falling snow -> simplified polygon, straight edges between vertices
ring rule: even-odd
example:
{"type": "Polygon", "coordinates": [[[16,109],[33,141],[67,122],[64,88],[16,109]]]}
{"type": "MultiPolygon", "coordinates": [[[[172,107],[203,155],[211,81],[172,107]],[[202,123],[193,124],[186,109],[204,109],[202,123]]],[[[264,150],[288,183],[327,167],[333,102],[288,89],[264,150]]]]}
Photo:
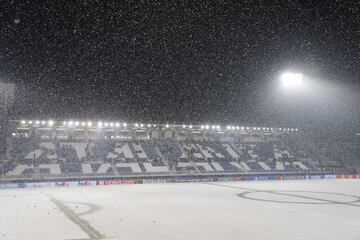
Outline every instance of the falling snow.
{"type": "MultiPolygon", "coordinates": [[[[358,27],[360,23],[359,3],[350,1],[275,1],[271,2],[231,1],[86,1],[42,1],[36,4],[31,1],[6,1],[1,9],[0,77],[5,81],[17,83],[18,105],[14,113],[17,117],[100,118],[170,122],[265,123],[269,124],[282,123],[290,120],[275,102],[271,85],[283,69],[295,69],[331,82],[340,83],[358,89],[358,83],[360,51],[358,27]]],[[[312,119],[319,109],[305,109],[307,115],[312,119]]],[[[317,117],[319,122],[334,118],[327,113],[317,117]]],[[[354,109],[346,109],[345,116],[354,119],[354,109]]],[[[313,120],[299,119],[303,122],[313,120]]]]}

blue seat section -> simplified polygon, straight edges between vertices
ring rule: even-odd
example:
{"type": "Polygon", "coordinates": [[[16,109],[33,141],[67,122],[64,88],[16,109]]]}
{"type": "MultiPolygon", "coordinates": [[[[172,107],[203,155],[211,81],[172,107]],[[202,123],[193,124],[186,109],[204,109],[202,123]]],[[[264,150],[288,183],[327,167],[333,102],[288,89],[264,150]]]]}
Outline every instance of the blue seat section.
{"type": "MultiPolygon", "coordinates": [[[[208,146],[215,151],[222,154],[224,157],[223,159],[219,159],[216,155],[216,154],[213,153],[214,158],[218,160],[231,161],[236,160],[229,154],[228,150],[227,152],[224,146],[222,145],[226,143],[227,142],[207,142],[208,146]]],[[[239,153],[238,155],[240,155],[239,153]]]]}
{"type": "MultiPolygon", "coordinates": [[[[318,162],[307,160],[303,158],[299,159],[293,156],[289,156],[286,154],[294,152],[283,144],[284,139],[266,140],[254,137],[245,139],[252,142],[244,142],[240,139],[228,139],[224,141],[207,139],[203,140],[186,139],[178,140],[168,138],[164,139],[138,140],[100,138],[84,140],[62,139],[42,139],[31,137],[17,137],[11,138],[11,148],[10,154],[13,162],[0,165],[0,170],[6,174],[15,169],[15,174],[19,173],[24,176],[31,176],[38,173],[46,175],[57,174],[59,167],[61,172],[64,176],[87,174],[94,175],[101,174],[154,174],[158,171],[149,168],[168,166],[172,173],[180,173],[196,171],[202,173],[213,172],[210,164],[209,168],[200,165],[184,164],[180,167],[181,163],[198,163],[205,162],[212,164],[218,164],[224,169],[217,172],[233,173],[246,172],[284,172],[317,171],[319,167],[318,162]],[[133,172],[130,167],[117,167],[114,173],[115,163],[135,163],[134,167],[139,167],[140,171],[133,172]],[[295,161],[301,161],[309,170],[296,166],[295,161]],[[40,168],[39,164],[53,164],[50,168],[40,168]],[[241,166],[243,161],[250,169],[236,167],[236,163],[241,166]],[[98,172],[100,166],[105,163],[110,165],[98,172]],[[33,167],[24,167],[16,169],[17,163],[33,167]],[[276,167],[276,160],[284,163],[276,167]],[[264,163],[271,169],[265,168],[264,163]],[[34,167],[39,169],[35,171],[34,167]]],[[[157,168],[163,172],[168,168],[157,168]]],[[[14,176],[14,172],[7,175],[14,176]]]]}
{"type": "Polygon", "coordinates": [[[36,149],[40,148],[40,140],[35,138],[36,137],[30,137],[26,138],[15,138],[11,139],[12,148],[11,153],[12,158],[18,161],[18,160],[22,160],[24,161],[27,156],[36,149]]]}
{"type": "Polygon", "coordinates": [[[254,172],[262,172],[265,170],[257,163],[259,162],[253,161],[247,161],[246,163],[253,173],[254,172]]]}
{"type": "Polygon", "coordinates": [[[275,159],[274,149],[274,145],[268,142],[264,142],[262,143],[257,143],[256,145],[255,152],[259,157],[261,161],[265,161],[275,159]]]}
{"type": "Polygon", "coordinates": [[[82,174],[82,168],[80,163],[67,163],[61,162],[60,165],[61,173],[66,174],[82,174]]]}
{"type": "Polygon", "coordinates": [[[219,162],[219,164],[223,167],[225,172],[233,173],[240,172],[241,170],[234,166],[230,164],[228,163],[230,162],[226,162],[222,161],[224,162],[219,162]]]}
{"type": "Polygon", "coordinates": [[[77,153],[75,149],[72,145],[65,143],[61,144],[58,142],[54,144],[56,145],[55,146],[58,158],[63,159],[68,162],[78,162],[79,160],[77,153]]]}
{"type": "Polygon", "coordinates": [[[155,160],[158,162],[160,160],[160,156],[158,154],[156,150],[156,145],[154,143],[147,141],[142,141],[141,144],[142,147],[147,156],[150,161],[155,160]]]}
{"type": "Polygon", "coordinates": [[[169,139],[162,139],[164,140],[159,140],[157,141],[157,145],[160,151],[165,158],[169,161],[170,165],[175,166],[177,162],[180,158],[181,154],[181,149],[180,149],[178,144],[174,141],[169,139]]]}
{"type": "Polygon", "coordinates": [[[132,174],[133,173],[130,167],[117,167],[118,172],[121,174],[132,174]]]}
{"type": "Polygon", "coordinates": [[[3,163],[5,164],[0,163],[0,173],[4,173],[5,174],[9,172],[10,171],[14,170],[16,167],[16,163],[3,163]]]}
{"type": "Polygon", "coordinates": [[[92,168],[93,173],[96,173],[99,168],[101,165],[101,163],[92,163],[90,164],[91,166],[91,170],[92,168]]]}
{"type": "Polygon", "coordinates": [[[105,140],[98,140],[93,144],[95,145],[94,149],[95,153],[95,160],[101,162],[101,161],[105,161],[110,151],[112,151],[114,147],[109,141],[105,140]]]}

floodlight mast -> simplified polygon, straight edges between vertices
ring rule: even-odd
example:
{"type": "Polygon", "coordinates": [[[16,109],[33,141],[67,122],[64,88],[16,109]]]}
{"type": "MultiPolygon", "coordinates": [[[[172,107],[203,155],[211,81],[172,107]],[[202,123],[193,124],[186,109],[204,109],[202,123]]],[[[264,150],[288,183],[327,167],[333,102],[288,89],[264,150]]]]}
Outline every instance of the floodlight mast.
{"type": "Polygon", "coordinates": [[[285,99],[287,100],[287,104],[290,108],[289,115],[290,113],[290,120],[293,126],[295,126],[297,117],[296,118],[297,112],[297,102],[296,97],[298,93],[302,92],[304,83],[303,80],[303,74],[301,73],[288,71],[281,74],[280,78],[280,82],[285,93],[290,93],[290,95],[285,99]]]}

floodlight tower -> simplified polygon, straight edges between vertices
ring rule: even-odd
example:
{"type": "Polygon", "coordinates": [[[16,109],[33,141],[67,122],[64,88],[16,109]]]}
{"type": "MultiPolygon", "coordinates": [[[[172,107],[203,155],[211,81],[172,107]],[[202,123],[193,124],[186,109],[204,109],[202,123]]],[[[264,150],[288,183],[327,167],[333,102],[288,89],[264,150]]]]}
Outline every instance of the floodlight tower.
{"type": "Polygon", "coordinates": [[[297,100],[296,99],[297,93],[301,92],[302,89],[304,84],[303,78],[303,74],[302,73],[290,72],[285,72],[280,76],[280,80],[283,90],[287,92],[285,93],[290,93],[289,99],[286,100],[288,100],[288,104],[291,106],[290,117],[292,124],[295,125],[295,119],[296,119],[295,115],[297,110],[296,109],[296,104],[297,100]]]}
{"type": "MultiPolygon", "coordinates": [[[[4,83],[0,82],[0,161],[1,161],[3,166],[4,166],[5,158],[9,157],[8,138],[8,134],[9,134],[8,130],[9,120],[9,110],[12,106],[14,102],[15,90],[15,85],[10,83],[4,83]]],[[[1,177],[4,177],[4,167],[2,167],[1,177]]]]}

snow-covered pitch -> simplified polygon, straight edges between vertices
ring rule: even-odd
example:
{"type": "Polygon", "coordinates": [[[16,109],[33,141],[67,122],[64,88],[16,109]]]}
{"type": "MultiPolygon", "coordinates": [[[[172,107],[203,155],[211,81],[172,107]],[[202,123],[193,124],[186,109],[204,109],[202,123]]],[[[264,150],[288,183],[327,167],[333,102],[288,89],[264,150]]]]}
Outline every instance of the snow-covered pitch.
{"type": "Polygon", "coordinates": [[[295,181],[233,182],[133,185],[123,185],[40,189],[0,190],[0,239],[118,239],[148,240],[191,239],[202,240],[215,239],[288,240],[292,239],[301,240],[315,239],[328,240],[333,239],[360,240],[360,180],[300,180],[295,181]]]}

